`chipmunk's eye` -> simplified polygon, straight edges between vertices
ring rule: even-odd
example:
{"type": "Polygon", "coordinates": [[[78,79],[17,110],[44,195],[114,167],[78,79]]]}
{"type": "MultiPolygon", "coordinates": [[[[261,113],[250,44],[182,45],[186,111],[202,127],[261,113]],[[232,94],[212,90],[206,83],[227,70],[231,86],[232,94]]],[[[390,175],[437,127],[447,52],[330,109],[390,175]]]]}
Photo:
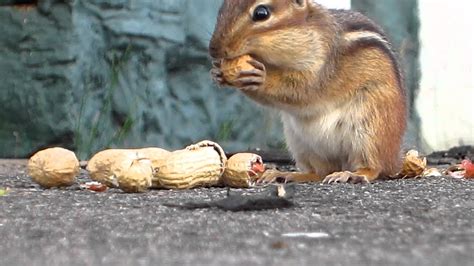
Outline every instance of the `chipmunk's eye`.
{"type": "Polygon", "coordinates": [[[252,20],[253,19],[255,21],[262,21],[266,20],[270,17],[271,13],[268,7],[264,5],[258,5],[254,11],[252,20]]]}

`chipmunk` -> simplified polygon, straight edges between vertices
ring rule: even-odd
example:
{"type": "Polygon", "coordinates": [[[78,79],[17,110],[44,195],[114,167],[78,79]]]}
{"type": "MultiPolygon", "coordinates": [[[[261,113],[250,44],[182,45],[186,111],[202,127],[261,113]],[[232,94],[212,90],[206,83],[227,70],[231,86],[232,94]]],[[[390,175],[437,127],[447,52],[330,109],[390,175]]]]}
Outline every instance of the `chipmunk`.
{"type": "MultiPolygon", "coordinates": [[[[397,173],[401,160],[400,148],[406,125],[406,104],[404,84],[399,64],[390,44],[382,29],[364,15],[353,11],[327,9],[311,0],[225,0],[219,11],[216,27],[209,45],[210,55],[213,59],[212,79],[221,86],[229,85],[236,88],[257,102],[280,110],[287,146],[302,172],[284,173],[287,181],[303,182],[322,181],[327,183],[340,182],[362,183],[370,182],[381,176],[387,176],[397,173]],[[236,81],[231,84],[227,83],[220,68],[222,61],[244,55],[251,55],[249,62],[255,69],[240,72],[236,81]]],[[[264,178],[268,181],[282,173],[264,178]]]]}

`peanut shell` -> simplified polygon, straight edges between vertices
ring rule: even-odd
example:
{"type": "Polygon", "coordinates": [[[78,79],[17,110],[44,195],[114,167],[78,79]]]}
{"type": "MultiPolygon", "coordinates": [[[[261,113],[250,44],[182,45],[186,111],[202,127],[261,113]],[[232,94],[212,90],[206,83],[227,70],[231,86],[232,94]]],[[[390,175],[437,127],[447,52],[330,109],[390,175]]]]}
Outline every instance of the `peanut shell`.
{"type": "Polygon", "coordinates": [[[427,169],[422,173],[422,177],[440,177],[444,175],[440,172],[440,170],[436,168],[435,168],[429,168],[431,169],[427,169]]]}
{"type": "Polygon", "coordinates": [[[118,181],[112,170],[113,164],[118,161],[121,162],[127,159],[127,158],[131,160],[143,158],[147,158],[151,160],[152,164],[161,164],[156,162],[162,160],[171,152],[160,148],[149,147],[151,148],[133,149],[110,149],[99,152],[90,159],[87,165],[87,169],[89,172],[91,179],[103,183],[110,187],[118,187],[118,181]]]}
{"type": "Polygon", "coordinates": [[[146,158],[150,159],[153,165],[157,164],[161,164],[161,161],[165,159],[171,152],[167,150],[160,148],[152,147],[148,147],[150,148],[145,148],[139,149],[137,150],[140,156],[146,158]]]}
{"type": "Polygon", "coordinates": [[[28,163],[28,171],[33,180],[45,188],[70,186],[75,182],[75,178],[78,174],[80,170],[79,162],[74,152],[61,148],[51,148],[37,152],[31,157],[28,163]]]}
{"type": "Polygon", "coordinates": [[[221,178],[225,168],[226,161],[226,157],[221,147],[216,143],[208,141],[204,141],[190,146],[182,150],[174,151],[168,156],[166,160],[161,161],[161,165],[155,165],[155,172],[153,180],[153,186],[158,185],[165,188],[172,189],[188,189],[198,187],[208,187],[220,184],[221,178]]]}
{"type": "Polygon", "coordinates": [[[132,193],[140,193],[145,192],[152,186],[153,168],[152,163],[150,159],[145,159],[139,158],[135,159],[125,158],[124,160],[115,162],[112,167],[113,174],[116,176],[119,187],[121,189],[125,192],[132,193]]]}
{"type": "Polygon", "coordinates": [[[248,188],[254,185],[255,181],[261,176],[265,169],[262,158],[258,155],[249,153],[238,153],[229,158],[227,162],[225,171],[222,178],[224,185],[237,188],[248,188]]]}
{"type": "MultiPolygon", "coordinates": [[[[163,164],[163,161],[167,161],[166,160],[171,153],[172,152],[159,148],[144,148],[139,150],[139,153],[142,157],[150,159],[152,164],[153,168],[154,169],[163,164]]],[[[152,182],[152,187],[155,188],[162,188],[162,187],[153,177],[152,182]]]]}
{"type": "Polygon", "coordinates": [[[202,148],[212,147],[217,153],[221,160],[224,164],[225,165],[227,161],[227,158],[223,149],[220,145],[214,142],[208,140],[204,140],[194,144],[190,145],[185,148],[188,150],[196,150],[202,148]]]}
{"type": "Polygon", "coordinates": [[[255,68],[250,64],[247,62],[252,59],[254,59],[249,55],[245,55],[233,59],[229,59],[223,60],[221,66],[221,70],[223,74],[223,78],[230,84],[232,84],[236,81],[238,77],[240,72],[243,71],[253,70],[255,68]]]}
{"type": "Polygon", "coordinates": [[[87,165],[87,169],[90,175],[91,179],[97,181],[106,185],[110,187],[118,187],[118,183],[116,177],[112,171],[112,167],[116,161],[122,162],[128,158],[131,160],[138,158],[137,152],[133,150],[121,149],[109,149],[97,153],[90,159],[87,165]]]}
{"type": "Polygon", "coordinates": [[[404,160],[403,165],[402,171],[398,174],[399,177],[406,178],[411,178],[420,177],[426,169],[427,165],[427,161],[426,158],[420,156],[417,150],[410,150],[406,155],[404,160]]]}

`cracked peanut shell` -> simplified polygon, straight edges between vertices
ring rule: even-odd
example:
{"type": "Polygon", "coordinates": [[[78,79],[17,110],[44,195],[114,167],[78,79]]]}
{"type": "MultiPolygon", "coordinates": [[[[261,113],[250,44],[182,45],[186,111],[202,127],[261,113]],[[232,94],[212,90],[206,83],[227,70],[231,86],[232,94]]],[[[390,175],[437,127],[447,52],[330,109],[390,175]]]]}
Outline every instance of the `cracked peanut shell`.
{"type": "Polygon", "coordinates": [[[171,189],[187,189],[199,187],[207,187],[219,185],[221,181],[221,177],[225,169],[227,159],[223,150],[218,144],[210,141],[203,141],[190,146],[184,149],[171,152],[167,159],[162,161],[160,165],[155,165],[155,172],[153,180],[153,186],[158,185],[161,187],[171,189]]]}
{"type": "Polygon", "coordinates": [[[75,179],[80,170],[79,162],[74,152],[68,150],[63,148],[50,148],[38,152],[29,159],[28,166],[28,170],[29,174],[35,182],[46,188],[57,187],[63,187],[72,185],[75,181],[75,179]]]}
{"type": "Polygon", "coordinates": [[[227,186],[237,188],[248,188],[254,185],[254,184],[263,173],[265,169],[261,156],[255,154],[249,153],[238,153],[229,158],[227,162],[225,171],[222,178],[223,183],[227,186]]]}
{"type": "Polygon", "coordinates": [[[420,177],[426,169],[427,167],[427,161],[426,157],[422,157],[420,156],[418,151],[414,150],[409,150],[404,158],[402,170],[398,175],[399,177],[404,178],[413,178],[420,177]]]}

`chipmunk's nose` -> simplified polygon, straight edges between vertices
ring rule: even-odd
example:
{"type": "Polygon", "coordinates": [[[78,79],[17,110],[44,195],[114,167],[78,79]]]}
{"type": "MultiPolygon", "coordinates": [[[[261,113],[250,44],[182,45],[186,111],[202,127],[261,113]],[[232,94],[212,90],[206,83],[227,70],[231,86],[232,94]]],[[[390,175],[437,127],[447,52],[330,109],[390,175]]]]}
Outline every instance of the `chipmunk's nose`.
{"type": "Polygon", "coordinates": [[[216,58],[220,58],[224,57],[222,55],[221,49],[220,51],[219,46],[214,43],[211,42],[210,46],[209,44],[209,53],[211,57],[216,58]]]}

